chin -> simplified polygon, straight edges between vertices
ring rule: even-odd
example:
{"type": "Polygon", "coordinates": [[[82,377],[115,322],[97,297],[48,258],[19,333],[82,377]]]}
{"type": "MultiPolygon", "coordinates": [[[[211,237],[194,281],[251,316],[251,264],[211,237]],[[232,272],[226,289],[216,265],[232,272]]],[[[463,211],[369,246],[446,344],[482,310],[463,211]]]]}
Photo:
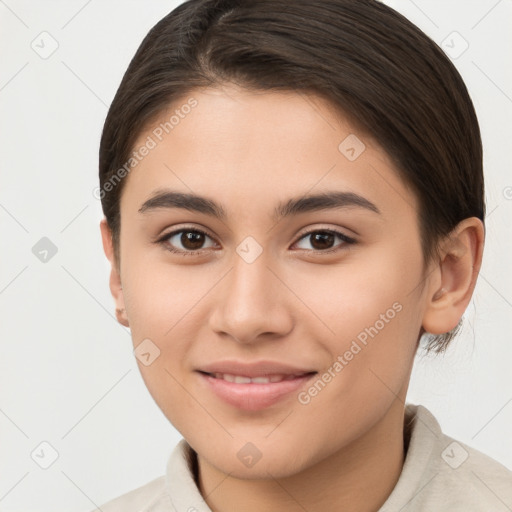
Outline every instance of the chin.
{"type": "Polygon", "coordinates": [[[199,452],[206,461],[220,471],[235,478],[244,480],[278,478],[286,478],[300,472],[308,467],[307,460],[307,453],[304,453],[304,446],[299,442],[292,442],[288,439],[285,446],[283,439],[275,443],[261,441],[253,443],[249,441],[243,442],[237,439],[229,446],[219,444],[213,451],[211,445],[204,450],[199,452]],[[300,451],[301,459],[296,458],[300,451]],[[230,452],[234,456],[228,456],[230,452]]]}

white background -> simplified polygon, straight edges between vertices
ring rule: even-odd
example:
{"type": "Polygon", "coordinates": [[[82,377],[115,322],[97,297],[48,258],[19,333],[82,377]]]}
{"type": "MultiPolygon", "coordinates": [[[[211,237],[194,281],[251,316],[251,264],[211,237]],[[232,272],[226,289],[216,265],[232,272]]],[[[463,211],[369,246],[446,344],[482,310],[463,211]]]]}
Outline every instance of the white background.
{"type": "MultiPolygon", "coordinates": [[[[164,473],[167,457],[180,437],[153,402],[142,381],[133,357],[129,331],[117,324],[108,285],[108,265],[102,251],[98,224],[102,216],[99,201],[92,195],[97,183],[97,157],[100,134],[106,112],[131,57],[149,29],[180,2],[170,1],[0,0],[0,173],[0,220],[2,239],[0,274],[0,508],[4,511],[87,511],[164,473]],[[45,471],[29,455],[44,440],[58,452],[58,460],[45,471]],[[51,56],[43,60],[30,46],[46,30],[60,45],[51,56]],[[57,254],[44,264],[31,251],[42,237],[48,237],[57,247],[57,254]]],[[[454,61],[471,93],[480,120],[484,144],[488,211],[487,241],[482,272],[473,301],[466,314],[466,328],[445,356],[418,357],[411,383],[408,401],[425,405],[435,414],[446,433],[481,450],[512,469],[512,371],[512,341],[510,335],[512,304],[511,186],[512,92],[512,2],[508,0],[451,1],[388,0],[439,44],[456,30],[470,46],[454,61]]],[[[456,52],[463,40],[451,38],[456,52]]]]}

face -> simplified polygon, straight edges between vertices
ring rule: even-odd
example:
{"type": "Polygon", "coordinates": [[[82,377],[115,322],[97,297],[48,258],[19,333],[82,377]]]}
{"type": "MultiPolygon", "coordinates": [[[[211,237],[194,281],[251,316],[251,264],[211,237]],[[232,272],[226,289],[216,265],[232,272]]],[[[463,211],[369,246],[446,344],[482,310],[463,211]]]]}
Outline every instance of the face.
{"type": "Polygon", "coordinates": [[[151,147],[127,177],[121,198],[120,275],[124,305],[144,381],[159,407],[202,458],[222,471],[245,479],[292,475],[350,446],[382,421],[394,403],[403,408],[397,397],[404,399],[425,308],[422,260],[416,198],[399,177],[385,150],[335,112],[330,104],[317,96],[282,92],[252,92],[231,87],[193,91],[141,134],[134,148],[151,147]],[[178,109],[179,114],[166,134],[162,126],[178,109]]]}

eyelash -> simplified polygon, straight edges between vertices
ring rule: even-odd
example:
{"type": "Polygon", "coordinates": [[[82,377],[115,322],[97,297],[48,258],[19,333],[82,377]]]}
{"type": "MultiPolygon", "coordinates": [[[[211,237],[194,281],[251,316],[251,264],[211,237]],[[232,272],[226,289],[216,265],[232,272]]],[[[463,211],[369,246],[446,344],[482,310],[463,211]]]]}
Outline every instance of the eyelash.
{"type": "MultiPolygon", "coordinates": [[[[163,245],[167,250],[173,253],[185,256],[197,256],[208,249],[200,249],[195,251],[175,249],[168,244],[168,240],[175,235],[180,233],[187,232],[199,233],[210,238],[212,238],[208,233],[198,228],[186,227],[171,232],[164,235],[155,241],[155,243],[163,245]]],[[[302,234],[294,244],[310,235],[317,233],[326,233],[338,236],[344,243],[333,248],[322,250],[316,250],[300,249],[307,251],[320,254],[327,254],[343,250],[343,246],[356,244],[358,242],[354,239],[340,232],[332,229],[315,229],[302,234]]]]}

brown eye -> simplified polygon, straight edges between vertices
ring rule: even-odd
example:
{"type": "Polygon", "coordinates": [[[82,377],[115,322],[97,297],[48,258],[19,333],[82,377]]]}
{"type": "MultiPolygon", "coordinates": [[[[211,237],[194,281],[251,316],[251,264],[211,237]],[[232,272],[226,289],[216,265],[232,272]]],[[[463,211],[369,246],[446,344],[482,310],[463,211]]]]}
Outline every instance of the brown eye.
{"type": "Polygon", "coordinates": [[[332,245],[335,241],[335,237],[332,233],[322,232],[317,232],[311,235],[311,239],[312,245],[315,249],[324,250],[332,247],[332,245]]]}
{"type": "Polygon", "coordinates": [[[213,246],[215,244],[205,247],[204,246],[206,239],[212,239],[204,232],[195,228],[193,229],[183,229],[175,231],[165,235],[157,241],[165,245],[165,247],[172,252],[186,255],[198,253],[205,249],[213,246]]]}
{"type": "MultiPolygon", "coordinates": [[[[316,231],[311,231],[303,235],[297,243],[303,240],[310,239],[310,244],[314,251],[315,252],[332,252],[337,250],[341,250],[344,246],[357,243],[355,239],[346,236],[342,233],[332,230],[314,230],[316,231]],[[334,246],[336,238],[340,239],[343,242],[334,246]]],[[[301,249],[309,249],[306,247],[298,247],[301,249]]]]}
{"type": "Polygon", "coordinates": [[[188,231],[183,231],[179,239],[182,244],[186,249],[191,250],[196,250],[201,248],[204,243],[204,239],[205,235],[203,233],[188,231]]]}

